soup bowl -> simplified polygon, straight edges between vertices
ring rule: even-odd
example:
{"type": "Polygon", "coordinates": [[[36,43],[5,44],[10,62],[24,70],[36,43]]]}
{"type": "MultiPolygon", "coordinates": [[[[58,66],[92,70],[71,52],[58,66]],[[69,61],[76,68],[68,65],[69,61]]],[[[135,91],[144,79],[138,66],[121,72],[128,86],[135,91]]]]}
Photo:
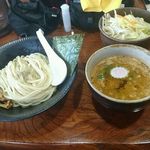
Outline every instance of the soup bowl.
{"type": "MultiPolygon", "coordinates": [[[[116,10],[116,12],[117,14],[123,16],[130,14],[133,14],[134,18],[135,17],[143,18],[146,22],[150,23],[150,12],[143,9],[131,7],[127,7],[123,8],[119,8],[115,10],[115,11],[113,10],[105,14],[100,18],[99,23],[100,37],[102,42],[104,46],[115,44],[132,44],[144,47],[145,48],[149,48],[150,46],[150,36],[145,38],[139,39],[136,38],[131,40],[129,38],[128,40],[126,39],[116,38],[112,36],[108,35],[108,33],[106,33],[103,29],[103,21],[104,15],[106,15],[110,14],[111,17],[114,17],[115,13],[116,10]]],[[[110,27],[113,28],[115,27],[110,27]]],[[[131,19],[130,20],[131,22],[131,19]]]]}
{"type": "Polygon", "coordinates": [[[150,52],[146,49],[138,46],[127,44],[113,44],[115,45],[110,45],[102,48],[94,52],[89,58],[86,63],[85,69],[85,73],[86,79],[93,94],[94,99],[95,99],[102,105],[107,108],[108,108],[121,111],[132,112],[137,112],[145,108],[150,102],[150,95],[144,97],[139,99],[125,99],[125,100],[112,97],[105,94],[96,88],[93,84],[91,74],[95,65],[102,61],[103,60],[112,56],[127,56],[138,59],[141,62],[149,68],[150,66],[150,52]]]}

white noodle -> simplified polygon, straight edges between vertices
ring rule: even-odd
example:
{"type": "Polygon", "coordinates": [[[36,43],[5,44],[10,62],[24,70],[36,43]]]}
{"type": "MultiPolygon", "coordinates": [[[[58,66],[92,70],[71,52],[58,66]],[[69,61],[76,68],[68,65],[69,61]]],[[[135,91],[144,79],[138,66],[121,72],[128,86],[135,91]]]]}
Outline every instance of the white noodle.
{"type": "Polygon", "coordinates": [[[14,107],[20,106],[25,107],[32,105],[36,105],[49,99],[52,95],[56,88],[56,87],[52,86],[51,84],[52,80],[52,76],[50,68],[46,56],[43,55],[39,53],[35,53],[30,55],[24,56],[17,56],[14,60],[9,62],[1,71],[0,69],[0,87],[2,90],[5,98],[12,100],[14,104],[14,107]]]}

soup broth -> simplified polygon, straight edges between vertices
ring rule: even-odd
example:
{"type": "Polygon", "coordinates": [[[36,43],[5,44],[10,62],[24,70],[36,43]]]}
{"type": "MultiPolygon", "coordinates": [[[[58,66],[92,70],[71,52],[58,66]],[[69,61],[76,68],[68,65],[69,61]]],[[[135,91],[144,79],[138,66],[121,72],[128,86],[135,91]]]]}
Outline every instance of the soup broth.
{"type": "Polygon", "coordinates": [[[101,61],[94,67],[91,73],[91,79],[92,83],[96,88],[97,89],[106,95],[117,99],[128,100],[134,100],[142,98],[147,96],[150,95],[150,68],[142,62],[139,60],[132,57],[126,56],[112,56],[101,61]],[[124,76],[115,75],[123,70],[120,69],[122,69],[127,71],[125,75],[124,73],[124,76]],[[111,72],[116,71],[114,76],[111,72]]]}

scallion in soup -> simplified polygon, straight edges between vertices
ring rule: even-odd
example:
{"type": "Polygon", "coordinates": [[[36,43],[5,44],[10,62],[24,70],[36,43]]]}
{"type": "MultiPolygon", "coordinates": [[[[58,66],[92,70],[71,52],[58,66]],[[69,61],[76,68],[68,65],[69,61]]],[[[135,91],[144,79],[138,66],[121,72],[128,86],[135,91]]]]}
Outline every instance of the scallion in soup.
{"type": "Polygon", "coordinates": [[[135,58],[127,56],[113,56],[105,59],[99,62],[93,69],[91,73],[91,79],[94,86],[100,91],[106,95],[117,99],[128,100],[134,100],[142,98],[147,96],[150,95],[150,67],[149,67],[139,60],[135,58]]]}

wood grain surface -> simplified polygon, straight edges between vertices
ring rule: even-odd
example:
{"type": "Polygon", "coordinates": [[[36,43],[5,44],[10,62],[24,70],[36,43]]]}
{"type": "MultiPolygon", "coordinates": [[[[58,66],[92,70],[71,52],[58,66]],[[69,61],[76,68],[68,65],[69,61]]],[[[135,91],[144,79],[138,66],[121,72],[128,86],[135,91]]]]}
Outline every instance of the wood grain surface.
{"type": "MultiPolygon", "coordinates": [[[[93,98],[88,85],[86,81],[84,70],[86,62],[90,55],[95,51],[102,47],[99,32],[90,33],[84,32],[84,39],[79,58],[77,75],[75,80],[70,90],[63,100],[58,103],[53,107],[46,111],[38,115],[31,118],[19,121],[13,122],[0,122],[0,149],[13,150],[17,150],[26,149],[31,150],[35,149],[40,150],[85,150],[150,150],[150,105],[144,110],[140,112],[136,113],[123,113],[106,109],[96,102],[93,98]]],[[[0,46],[8,42],[19,38],[13,31],[12,33],[0,39],[0,46]]],[[[59,26],[57,30],[50,34],[49,36],[62,35],[66,35],[63,30],[63,27],[59,26]]],[[[144,8],[141,0],[135,0],[135,6],[138,7],[144,8]]],[[[78,30],[74,29],[75,33],[83,33],[83,31],[78,30]]]]}

